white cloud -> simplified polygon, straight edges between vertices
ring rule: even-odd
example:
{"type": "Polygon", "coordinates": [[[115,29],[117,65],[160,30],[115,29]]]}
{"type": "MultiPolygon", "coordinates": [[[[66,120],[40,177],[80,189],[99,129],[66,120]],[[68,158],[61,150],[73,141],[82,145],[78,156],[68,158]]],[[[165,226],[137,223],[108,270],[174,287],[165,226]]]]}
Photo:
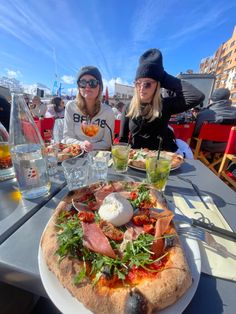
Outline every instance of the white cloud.
{"type": "Polygon", "coordinates": [[[61,78],[63,82],[63,83],[68,84],[74,84],[75,78],[72,76],[67,75],[63,75],[61,78]]]}
{"type": "Polygon", "coordinates": [[[15,71],[14,70],[6,69],[8,79],[9,78],[15,78],[15,79],[21,76],[21,72],[19,70],[15,71]]]}

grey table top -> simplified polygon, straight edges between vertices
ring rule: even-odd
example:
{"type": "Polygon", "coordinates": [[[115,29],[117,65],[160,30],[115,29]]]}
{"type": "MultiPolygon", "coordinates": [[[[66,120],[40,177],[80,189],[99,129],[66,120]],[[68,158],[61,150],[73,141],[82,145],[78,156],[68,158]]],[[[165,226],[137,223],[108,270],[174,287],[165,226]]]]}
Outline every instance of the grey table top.
{"type": "Polygon", "coordinates": [[[50,177],[51,187],[49,195],[35,199],[31,200],[22,199],[18,187],[16,179],[12,179],[0,182],[0,244],[8,237],[38,210],[44,205],[65,185],[64,175],[60,167],[56,175],[50,177]]]}
{"type": "MultiPolygon", "coordinates": [[[[27,290],[42,296],[47,296],[40,278],[37,259],[40,237],[52,213],[60,200],[68,191],[66,187],[57,194],[45,205],[39,210],[5,241],[0,247],[0,267],[1,271],[0,280],[27,290]]],[[[189,160],[178,169],[172,172],[169,179],[165,194],[168,199],[172,200],[172,192],[178,189],[178,193],[182,190],[185,192],[194,193],[189,184],[180,182],[176,175],[182,175],[187,177],[197,184],[201,191],[205,192],[212,196],[216,204],[231,226],[234,231],[236,231],[236,221],[235,217],[236,201],[235,193],[203,165],[199,161],[189,160]]],[[[200,279],[198,288],[191,302],[183,313],[235,313],[236,301],[236,283],[206,275],[202,273],[200,279]]],[[[125,179],[141,181],[145,177],[145,173],[129,169],[125,179]]],[[[121,180],[124,175],[115,175],[111,169],[109,179],[116,180],[121,180]]]]}

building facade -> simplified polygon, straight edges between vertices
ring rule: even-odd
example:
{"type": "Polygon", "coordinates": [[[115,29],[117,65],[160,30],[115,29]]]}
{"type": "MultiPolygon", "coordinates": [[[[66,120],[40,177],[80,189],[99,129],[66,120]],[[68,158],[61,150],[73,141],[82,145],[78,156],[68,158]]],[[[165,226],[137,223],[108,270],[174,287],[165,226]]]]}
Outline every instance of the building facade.
{"type": "Polygon", "coordinates": [[[131,103],[130,102],[133,96],[134,92],[134,87],[132,86],[120,84],[115,82],[114,95],[114,100],[117,102],[122,102],[125,104],[131,103]]]}
{"type": "Polygon", "coordinates": [[[216,80],[214,88],[220,88],[224,87],[229,89],[231,93],[232,104],[236,107],[236,27],[235,25],[233,33],[231,38],[224,43],[222,43],[213,56],[202,59],[200,65],[200,73],[211,73],[216,75],[216,80]]]}

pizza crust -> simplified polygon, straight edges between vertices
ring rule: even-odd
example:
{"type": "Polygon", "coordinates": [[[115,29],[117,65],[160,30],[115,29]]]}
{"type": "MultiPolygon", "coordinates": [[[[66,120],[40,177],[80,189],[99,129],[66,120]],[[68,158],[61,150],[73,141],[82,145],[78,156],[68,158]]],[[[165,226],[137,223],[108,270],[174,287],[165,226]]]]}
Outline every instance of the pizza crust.
{"type": "MultiPolygon", "coordinates": [[[[41,238],[41,244],[43,255],[49,270],[53,272],[64,287],[69,290],[71,294],[81,302],[90,310],[94,313],[113,314],[119,314],[124,313],[126,302],[130,292],[134,287],[127,286],[127,287],[110,288],[105,286],[93,286],[86,278],[77,286],[73,284],[73,277],[82,269],[83,265],[77,260],[66,257],[59,264],[58,258],[55,254],[58,247],[57,242],[57,231],[55,225],[57,218],[61,211],[66,210],[72,199],[75,195],[82,195],[88,188],[83,188],[73,193],[69,193],[59,204],[56,210],[50,220],[41,238]]],[[[149,308],[148,313],[152,313],[154,308],[156,310],[161,310],[174,303],[186,292],[191,285],[192,280],[189,268],[182,248],[178,239],[177,244],[169,249],[170,257],[164,270],[160,271],[156,277],[147,280],[143,280],[134,288],[139,290],[148,300],[149,308]]],[[[152,197],[156,197],[160,194],[155,190],[151,190],[152,197]]],[[[159,205],[166,209],[166,204],[162,201],[158,201],[159,205]]],[[[96,183],[91,186],[96,189],[96,183]]]]}
{"type": "MultiPolygon", "coordinates": [[[[184,159],[181,155],[174,153],[169,152],[165,152],[165,154],[170,155],[172,159],[171,164],[171,169],[174,169],[181,166],[181,165],[184,161],[184,159]]],[[[146,169],[146,160],[144,159],[138,160],[140,159],[134,159],[130,158],[128,162],[128,164],[137,168],[142,169],[146,169]]],[[[150,154],[153,154],[153,151],[149,151],[150,154]]],[[[146,155],[148,155],[148,152],[145,151],[146,155]]],[[[134,149],[133,151],[135,151],[134,149]]]]}

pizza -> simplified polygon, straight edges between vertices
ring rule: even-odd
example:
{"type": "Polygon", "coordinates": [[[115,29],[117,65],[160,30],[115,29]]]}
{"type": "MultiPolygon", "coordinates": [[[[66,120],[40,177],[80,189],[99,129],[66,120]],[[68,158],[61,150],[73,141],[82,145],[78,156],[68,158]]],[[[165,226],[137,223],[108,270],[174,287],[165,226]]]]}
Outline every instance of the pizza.
{"type": "Polygon", "coordinates": [[[75,157],[79,155],[83,152],[80,145],[78,144],[67,144],[59,143],[58,146],[58,161],[61,162],[70,158],[71,158],[75,157]]]}
{"type": "Polygon", "coordinates": [[[61,284],[65,288],[87,308],[94,313],[114,314],[129,313],[151,313],[165,308],[174,303],[186,293],[192,283],[192,277],[179,238],[172,220],[174,215],[172,211],[168,210],[166,203],[159,192],[147,184],[134,182],[112,182],[98,182],[71,192],[60,202],[44,231],[40,241],[43,257],[49,270],[53,272],[61,284]]]}
{"type": "MultiPolygon", "coordinates": [[[[128,164],[137,168],[144,169],[142,170],[146,169],[146,157],[149,155],[153,155],[158,153],[156,151],[152,151],[148,149],[131,149],[129,156],[129,159],[128,164]]],[[[160,153],[160,157],[161,156],[165,154],[171,156],[171,168],[172,170],[180,166],[184,161],[184,159],[182,155],[170,152],[163,151],[160,153]]]]}

